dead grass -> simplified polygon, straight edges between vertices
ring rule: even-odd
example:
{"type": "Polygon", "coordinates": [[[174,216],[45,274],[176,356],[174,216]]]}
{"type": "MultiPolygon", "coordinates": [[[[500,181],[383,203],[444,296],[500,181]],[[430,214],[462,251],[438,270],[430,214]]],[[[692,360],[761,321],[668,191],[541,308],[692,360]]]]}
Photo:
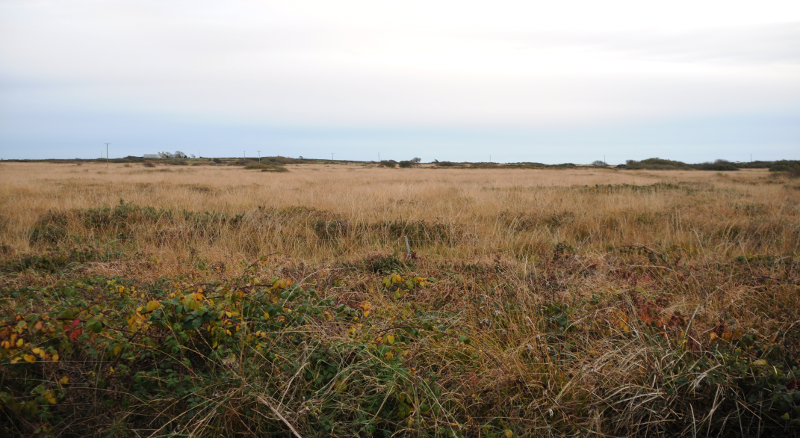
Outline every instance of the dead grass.
{"type": "MultiPolygon", "coordinates": [[[[40,250],[30,239],[33,228],[47,212],[66,212],[126,204],[198,212],[244,215],[247,226],[220,230],[213,239],[180,237],[179,229],[188,226],[180,220],[140,227],[136,232],[152,238],[140,241],[139,250],[171,259],[186,258],[191,247],[208,260],[248,259],[260,254],[283,251],[313,263],[371,251],[402,251],[399,236],[376,233],[379,224],[423,224],[411,241],[415,250],[443,259],[484,256],[500,252],[520,261],[543,256],[537,249],[565,239],[586,250],[626,244],[646,244],[662,249],[680,249],[688,255],[699,254],[726,256],[768,251],[786,254],[798,251],[798,194],[783,184],[770,184],[767,171],[743,170],[733,179],[710,172],[688,171],[619,171],[599,169],[556,170],[498,169],[390,169],[353,165],[288,165],[289,172],[281,174],[251,172],[237,168],[203,166],[182,171],[158,172],[137,170],[114,164],[108,172],[100,165],[76,166],[40,163],[6,165],[0,177],[0,217],[4,218],[0,238],[15,251],[23,253],[40,250]],[[447,243],[430,242],[425,226],[449,230],[447,243]],[[332,222],[349,225],[347,234],[319,232],[332,222]],[[291,210],[297,208],[315,212],[301,221],[294,221],[291,210]],[[160,234],[167,238],[171,232],[176,242],[167,244],[154,238],[160,234]]],[[[87,234],[76,222],[69,231],[74,235],[87,234]]]]}
{"type": "MultiPolygon", "coordinates": [[[[316,291],[347,318],[314,317],[305,326],[279,332],[268,347],[290,359],[270,360],[245,348],[211,368],[231,381],[249,382],[222,390],[195,376],[200,368],[175,368],[178,375],[194,380],[209,408],[207,417],[183,418],[185,400],[165,392],[149,404],[135,405],[139,421],[116,404],[84,425],[61,424],[62,431],[90,431],[99,437],[121,428],[132,436],[147,430],[141,421],[174,426],[174,433],[221,436],[259,432],[315,436],[368,434],[349,427],[370,417],[396,436],[796,436],[800,422],[797,365],[800,358],[800,286],[797,255],[800,248],[800,194],[791,181],[773,177],[764,170],[741,170],[735,177],[702,171],[620,171],[592,168],[562,170],[417,168],[388,169],[365,165],[287,165],[288,173],[262,173],[224,166],[201,166],[165,172],[118,166],[5,163],[0,174],[0,236],[4,244],[0,289],[19,291],[32,284],[50,287],[42,297],[49,300],[62,282],[96,277],[98,291],[114,276],[112,295],[119,284],[142,291],[135,306],[206,288],[208,293],[255,292],[279,278],[316,291]],[[304,369],[323,350],[340,382],[359,381],[365,384],[316,386],[304,369]],[[406,258],[403,236],[409,236],[414,254],[406,258]],[[366,401],[382,407],[363,418],[366,401]],[[286,397],[263,398],[262,386],[286,397]],[[431,334],[406,337],[404,329],[431,334]]],[[[73,402],[98,405],[92,382],[65,367],[57,370],[85,383],[73,402]]],[[[36,300],[16,300],[1,315],[11,322],[19,314],[41,311],[36,300]]],[[[239,346],[251,338],[243,327],[239,346]]],[[[120,381],[114,388],[121,394],[128,390],[120,381]]],[[[130,368],[152,366],[131,360],[130,368]]]]}

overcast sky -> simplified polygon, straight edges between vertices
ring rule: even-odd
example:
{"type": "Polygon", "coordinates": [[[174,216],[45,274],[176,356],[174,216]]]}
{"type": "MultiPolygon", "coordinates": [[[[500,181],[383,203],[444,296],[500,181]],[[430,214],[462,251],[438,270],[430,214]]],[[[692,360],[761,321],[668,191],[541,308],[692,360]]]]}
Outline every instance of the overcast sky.
{"type": "Polygon", "coordinates": [[[179,1],[88,1],[0,0],[0,158],[97,158],[111,141],[111,157],[178,150],[204,156],[278,155],[363,160],[420,158],[430,160],[522,161],[587,163],[605,156],[610,164],[656,156],[693,162],[723,158],[732,160],[800,158],[800,3],[796,1],[495,1],[179,1]]]}

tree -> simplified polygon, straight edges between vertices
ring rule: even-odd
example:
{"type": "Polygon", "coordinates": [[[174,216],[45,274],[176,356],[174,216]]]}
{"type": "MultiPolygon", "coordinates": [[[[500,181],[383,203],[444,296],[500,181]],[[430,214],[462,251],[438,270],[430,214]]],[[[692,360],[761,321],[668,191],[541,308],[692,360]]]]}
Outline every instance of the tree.
{"type": "Polygon", "coordinates": [[[598,166],[602,167],[603,166],[608,166],[606,165],[608,164],[601,160],[597,160],[592,163],[593,166],[598,166]]]}

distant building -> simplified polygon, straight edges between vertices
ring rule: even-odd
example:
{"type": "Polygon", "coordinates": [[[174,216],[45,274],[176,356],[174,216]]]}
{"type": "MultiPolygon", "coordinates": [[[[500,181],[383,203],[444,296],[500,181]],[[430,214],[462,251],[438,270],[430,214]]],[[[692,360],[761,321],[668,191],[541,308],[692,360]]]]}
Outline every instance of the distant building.
{"type": "Polygon", "coordinates": [[[143,159],[159,159],[161,158],[159,154],[144,154],[143,157],[143,159]]]}

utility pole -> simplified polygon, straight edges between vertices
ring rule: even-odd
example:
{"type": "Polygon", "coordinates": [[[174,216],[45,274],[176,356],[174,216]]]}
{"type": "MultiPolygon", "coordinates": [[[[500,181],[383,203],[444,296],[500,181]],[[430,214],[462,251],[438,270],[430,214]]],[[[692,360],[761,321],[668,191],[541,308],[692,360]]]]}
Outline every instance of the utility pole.
{"type": "Polygon", "coordinates": [[[109,144],[111,143],[105,143],[105,144],[107,148],[106,154],[107,156],[107,169],[109,166],[109,154],[108,149],[109,151],[109,144]]]}
{"type": "Polygon", "coordinates": [[[333,160],[334,153],[331,153],[332,159],[331,157],[332,162],[333,160]]]}
{"type": "Polygon", "coordinates": [[[380,152],[378,152],[379,161],[378,159],[379,163],[381,160],[380,156],[380,152]]]}
{"type": "Polygon", "coordinates": [[[260,162],[260,150],[258,150],[258,154],[259,164],[260,162]]]}

